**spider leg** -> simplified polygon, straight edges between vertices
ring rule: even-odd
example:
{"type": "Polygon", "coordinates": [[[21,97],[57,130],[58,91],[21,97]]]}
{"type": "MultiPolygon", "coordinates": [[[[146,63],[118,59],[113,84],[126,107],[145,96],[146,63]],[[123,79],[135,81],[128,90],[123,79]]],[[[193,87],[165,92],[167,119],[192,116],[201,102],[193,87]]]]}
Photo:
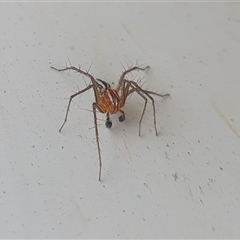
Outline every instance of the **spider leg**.
{"type": "Polygon", "coordinates": [[[122,74],[120,78],[120,80],[125,78],[126,74],[127,74],[133,71],[138,70],[144,71],[145,70],[151,67],[147,66],[143,68],[135,66],[136,67],[132,67],[127,70],[125,70],[122,74]]]}
{"type": "Polygon", "coordinates": [[[97,88],[99,84],[98,84],[93,76],[87,72],[84,71],[79,68],[77,68],[73,66],[68,67],[60,69],[58,69],[54,67],[51,66],[51,68],[57,71],[62,72],[68,70],[73,70],[82,74],[91,79],[92,83],[94,86],[95,87],[97,88]]]}
{"type": "Polygon", "coordinates": [[[166,93],[168,94],[160,94],[152,91],[146,90],[143,91],[146,93],[156,95],[162,97],[170,96],[170,94],[166,93]]]}
{"type": "Polygon", "coordinates": [[[150,96],[149,92],[143,89],[140,86],[139,87],[137,83],[133,81],[128,81],[133,85],[134,85],[137,90],[138,88],[138,91],[144,93],[152,102],[153,112],[154,124],[156,136],[158,135],[156,123],[156,115],[155,102],[154,98],[151,96],[150,96]]]}
{"type": "Polygon", "coordinates": [[[93,86],[92,84],[82,90],[70,96],[70,97],[66,113],[64,121],[62,125],[59,130],[60,133],[63,127],[67,121],[67,119],[69,111],[70,105],[72,101],[73,98],[82,93],[92,88],[93,86]]]}
{"type": "Polygon", "coordinates": [[[153,91],[145,90],[140,87],[136,82],[124,79],[123,81],[124,81],[123,85],[125,88],[127,93],[126,94],[126,98],[138,89],[138,94],[140,90],[140,92],[145,94],[152,102],[153,110],[154,124],[156,135],[158,135],[156,124],[156,117],[155,102],[154,98],[151,96],[150,95],[150,94],[155,95],[162,97],[170,96],[170,94],[160,94],[153,91]],[[129,90],[129,87],[124,85],[127,82],[134,86],[135,87],[129,90]]]}
{"type": "Polygon", "coordinates": [[[143,71],[151,67],[147,66],[144,68],[139,67],[135,66],[136,67],[132,67],[127,70],[124,71],[120,77],[116,90],[119,91],[122,87],[122,85],[124,81],[126,75],[131,72],[136,70],[140,70],[143,71]]]}
{"type": "Polygon", "coordinates": [[[80,91],[74,94],[70,97],[68,106],[67,111],[64,122],[61,127],[59,131],[61,131],[67,120],[67,118],[71,102],[73,98],[82,93],[92,88],[93,88],[95,95],[95,99],[96,101],[92,106],[94,117],[95,128],[95,132],[98,150],[99,160],[99,166],[100,164],[99,171],[99,181],[101,181],[101,174],[102,164],[100,150],[99,138],[97,122],[96,109],[98,109],[101,113],[102,111],[98,103],[99,102],[101,97],[100,94],[100,86],[99,84],[92,75],[88,73],[88,71],[91,69],[89,68],[87,72],[86,72],[81,70],[79,66],[79,68],[73,67],[75,66],[65,67],[67,68],[58,69],[52,66],[51,68],[57,71],[62,72],[68,70],[73,70],[82,74],[91,79],[92,84],[80,91]]]}
{"type": "Polygon", "coordinates": [[[95,129],[95,133],[97,144],[98,149],[99,161],[99,181],[101,181],[101,175],[102,163],[101,158],[100,147],[99,140],[98,127],[97,122],[96,109],[99,109],[98,105],[95,101],[92,106],[93,110],[94,118],[95,129]]]}
{"type": "MultiPolygon", "coordinates": [[[[144,90],[143,88],[143,92],[146,93],[159,96],[162,97],[170,96],[170,94],[159,94],[159,93],[147,90],[144,90]]],[[[131,94],[136,90],[132,89],[127,92],[127,96],[131,95],[131,94]]]]}
{"type": "MultiPolygon", "coordinates": [[[[146,108],[148,100],[144,95],[142,92],[142,89],[133,81],[131,81],[124,79],[123,85],[124,84],[123,92],[124,104],[126,100],[126,99],[131,93],[136,92],[143,98],[145,102],[144,105],[142,114],[139,121],[139,137],[141,134],[141,125],[143,117],[145,113],[146,108]],[[131,86],[131,90],[130,88],[131,86]]],[[[125,119],[125,116],[124,117],[125,119]]]]}
{"type": "Polygon", "coordinates": [[[143,110],[141,117],[139,121],[139,137],[141,134],[141,125],[143,117],[145,113],[146,108],[148,100],[138,89],[135,89],[136,92],[143,98],[145,102],[143,110]]]}
{"type": "Polygon", "coordinates": [[[153,111],[154,125],[156,135],[158,135],[156,123],[156,115],[155,102],[154,98],[149,94],[154,94],[162,97],[170,95],[168,94],[160,94],[150,91],[142,89],[136,82],[124,79],[124,83],[126,82],[128,83],[125,87],[127,90],[126,96],[128,96],[134,92],[137,92],[145,101],[144,109],[143,110],[139,123],[139,136],[141,132],[142,131],[140,131],[142,119],[145,112],[147,102],[147,98],[143,95],[145,94],[152,102],[153,111]],[[129,90],[128,84],[129,85],[131,86],[131,89],[129,90]]]}

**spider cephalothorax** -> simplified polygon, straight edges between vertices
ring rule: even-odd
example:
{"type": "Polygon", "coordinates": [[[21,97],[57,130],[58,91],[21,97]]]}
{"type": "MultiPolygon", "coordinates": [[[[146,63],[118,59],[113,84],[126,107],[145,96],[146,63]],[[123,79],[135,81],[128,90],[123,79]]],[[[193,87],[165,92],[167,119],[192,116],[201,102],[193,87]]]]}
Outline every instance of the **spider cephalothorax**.
{"type": "Polygon", "coordinates": [[[95,101],[92,105],[93,112],[94,116],[95,132],[98,150],[100,168],[99,169],[99,181],[101,181],[101,172],[102,164],[100,150],[99,138],[97,120],[96,113],[96,109],[102,113],[106,113],[106,120],[105,125],[108,129],[112,127],[112,122],[110,119],[110,115],[120,112],[121,114],[118,119],[122,123],[125,119],[125,114],[122,109],[128,97],[134,92],[138,93],[142,97],[145,102],[142,114],[140,118],[139,125],[139,137],[141,133],[141,125],[142,119],[146,109],[148,99],[150,99],[152,103],[155,132],[157,136],[155,105],[154,98],[150,95],[157,95],[162,97],[170,95],[168,94],[159,94],[155,92],[143,89],[134,81],[126,79],[126,75],[131,72],[135,70],[145,70],[150,67],[148,66],[144,68],[138,67],[132,67],[122,73],[118,82],[116,89],[111,88],[110,84],[100,79],[95,79],[91,74],[75,67],[72,66],[61,69],[58,69],[54,67],[51,68],[58,71],[74,70],[90,78],[91,84],[82,90],[74,94],[70,97],[66,114],[64,121],[59,131],[60,133],[66,122],[69,110],[72,99],[78,95],[92,88],[93,88],[95,97],[95,101]]]}

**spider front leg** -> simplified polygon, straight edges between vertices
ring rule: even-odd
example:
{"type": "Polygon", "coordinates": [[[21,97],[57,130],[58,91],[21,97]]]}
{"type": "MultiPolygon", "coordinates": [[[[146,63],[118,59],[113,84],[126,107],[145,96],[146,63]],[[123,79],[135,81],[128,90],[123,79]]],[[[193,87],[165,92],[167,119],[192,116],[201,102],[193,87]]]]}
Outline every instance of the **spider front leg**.
{"type": "Polygon", "coordinates": [[[85,75],[86,77],[90,78],[91,81],[93,86],[95,87],[93,88],[98,88],[99,84],[98,84],[93,76],[87,72],[84,71],[79,68],[81,67],[77,68],[73,66],[67,67],[61,69],[57,69],[57,68],[51,66],[51,68],[59,72],[62,72],[68,70],[73,70],[80,73],[81,74],[85,75]]]}
{"type": "Polygon", "coordinates": [[[143,68],[135,66],[136,67],[132,67],[127,70],[126,70],[122,73],[117,86],[116,91],[118,92],[121,88],[122,90],[125,78],[126,75],[131,72],[137,70],[145,71],[147,69],[151,67],[149,66],[147,66],[143,68]]]}
{"type": "Polygon", "coordinates": [[[169,93],[165,94],[161,94],[151,91],[148,90],[144,90],[145,93],[156,95],[162,97],[170,96],[170,94],[169,93]]]}
{"type": "Polygon", "coordinates": [[[120,81],[124,79],[127,74],[133,71],[138,70],[144,71],[149,68],[151,67],[149,66],[147,66],[143,68],[135,66],[136,67],[132,67],[127,70],[125,70],[122,74],[120,78],[120,81]]]}
{"type": "Polygon", "coordinates": [[[82,93],[92,88],[93,86],[92,84],[82,90],[70,96],[70,97],[66,113],[64,121],[62,125],[59,130],[60,133],[63,127],[67,121],[68,113],[69,113],[70,105],[72,101],[73,98],[82,93]]]}

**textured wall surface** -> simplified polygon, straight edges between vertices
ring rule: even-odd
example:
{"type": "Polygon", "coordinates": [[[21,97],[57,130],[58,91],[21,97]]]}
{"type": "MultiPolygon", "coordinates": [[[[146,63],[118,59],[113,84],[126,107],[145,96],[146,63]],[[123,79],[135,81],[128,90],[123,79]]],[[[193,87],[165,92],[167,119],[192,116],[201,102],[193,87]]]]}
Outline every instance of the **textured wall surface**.
{"type": "Polygon", "coordinates": [[[0,238],[206,238],[240,238],[240,204],[240,79],[240,3],[150,3],[0,3],[0,61],[1,65],[0,74],[0,163],[0,238]],[[151,103],[147,107],[142,124],[142,136],[138,137],[138,125],[144,102],[137,94],[133,94],[124,107],[126,121],[119,123],[118,114],[111,116],[113,123],[112,129],[105,129],[105,114],[98,113],[99,133],[103,165],[102,182],[97,181],[99,166],[92,108],[95,93],[91,90],[75,98],[71,106],[68,120],[61,133],[57,132],[63,122],[70,95],[89,84],[89,79],[73,72],[58,73],[49,66],[64,67],[70,60],[71,64],[86,70],[91,66],[90,73],[94,76],[110,83],[114,89],[123,70],[132,64],[151,65],[147,72],[135,72],[127,77],[136,81],[142,78],[143,86],[162,93],[171,93],[171,98],[156,98],[157,124],[159,135],[155,136],[151,103]]]}

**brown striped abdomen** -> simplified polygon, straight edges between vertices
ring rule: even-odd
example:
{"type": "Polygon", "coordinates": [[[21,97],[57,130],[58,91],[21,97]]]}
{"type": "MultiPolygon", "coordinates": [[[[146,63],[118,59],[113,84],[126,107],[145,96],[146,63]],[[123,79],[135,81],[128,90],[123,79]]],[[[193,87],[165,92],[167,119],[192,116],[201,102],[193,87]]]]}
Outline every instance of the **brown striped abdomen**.
{"type": "Polygon", "coordinates": [[[120,99],[120,98],[117,91],[116,90],[107,88],[102,92],[101,99],[100,107],[103,112],[107,112],[111,114],[113,114],[117,113],[122,106],[120,99]]]}

